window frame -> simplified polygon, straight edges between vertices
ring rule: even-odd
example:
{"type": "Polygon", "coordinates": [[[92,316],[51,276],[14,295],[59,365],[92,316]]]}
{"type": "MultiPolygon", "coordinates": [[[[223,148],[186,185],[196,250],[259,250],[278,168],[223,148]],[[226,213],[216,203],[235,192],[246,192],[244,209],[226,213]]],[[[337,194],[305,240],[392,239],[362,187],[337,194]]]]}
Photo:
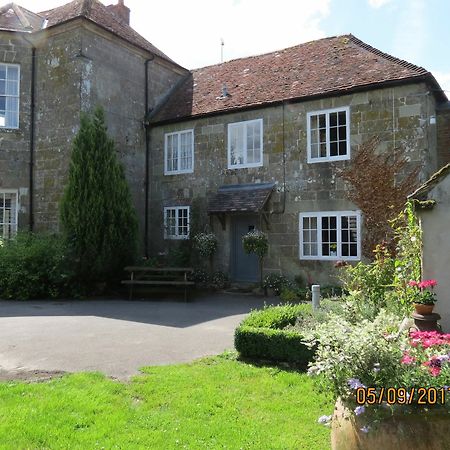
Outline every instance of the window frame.
{"type": "Polygon", "coordinates": [[[173,240],[186,240],[190,238],[190,206],[186,205],[187,206],[170,206],[164,207],[163,218],[164,218],[163,222],[164,226],[164,239],[173,240]],[[178,222],[179,218],[179,210],[187,210],[187,234],[185,235],[179,233],[179,228],[178,223],[176,226],[176,231],[175,235],[168,234],[167,213],[170,210],[175,210],[176,214],[175,220],[178,222]]]}
{"type": "Polygon", "coordinates": [[[348,106],[333,108],[307,112],[307,163],[315,163],[336,161],[349,160],[351,155],[350,134],[350,107],[348,106]],[[345,112],[346,114],[346,147],[347,151],[345,155],[331,156],[330,153],[330,113],[345,112]],[[325,128],[326,132],[326,143],[327,157],[312,157],[311,150],[312,141],[311,130],[311,118],[314,116],[322,115],[326,114],[326,124],[325,128]]]}
{"type": "Polygon", "coordinates": [[[0,226],[6,227],[4,225],[10,225],[8,226],[14,225],[13,229],[10,236],[6,237],[0,234],[0,240],[5,239],[9,239],[13,237],[17,234],[18,230],[18,225],[19,203],[19,191],[16,189],[0,189],[0,197],[4,199],[4,194],[15,194],[15,207],[14,222],[8,223],[3,222],[4,218],[3,212],[5,207],[0,207],[0,218],[2,219],[0,222],[0,226]]]}
{"type": "MultiPolygon", "coordinates": [[[[16,64],[6,63],[0,62],[0,66],[11,67],[16,67],[18,70],[18,95],[8,95],[5,90],[5,95],[0,95],[3,97],[8,98],[13,98],[17,99],[17,126],[15,127],[6,125],[6,114],[5,117],[5,124],[3,127],[0,123],[0,130],[6,130],[10,129],[12,130],[16,130],[20,128],[20,99],[21,91],[20,93],[21,77],[21,69],[20,64],[16,64]]],[[[6,103],[5,105],[5,114],[6,112],[6,103]]],[[[7,82],[8,78],[4,81],[7,82]]]]}
{"type": "Polygon", "coordinates": [[[166,133],[164,135],[164,175],[174,175],[192,173],[194,172],[194,147],[195,149],[194,140],[194,129],[187,129],[184,130],[166,133]],[[178,155],[177,161],[178,163],[178,167],[180,167],[181,155],[181,134],[191,134],[191,152],[192,166],[190,169],[186,169],[168,170],[168,140],[169,136],[178,135],[178,143],[177,147],[178,155]]]}
{"type": "Polygon", "coordinates": [[[229,123],[227,127],[227,157],[228,169],[237,169],[259,167],[263,166],[263,155],[264,139],[263,130],[264,132],[263,119],[261,118],[244,121],[229,123]],[[244,126],[244,141],[245,145],[244,152],[244,158],[246,162],[248,156],[247,141],[247,125],[253,124],[258,122],[260,129],[260,161],[256,163],[250,163],[244,162],[243,164],[239,164],[231,165],[231,130],[240,126],[244,126]]]}
{"type": "Polygon", "coordinates": [[[299,213],[299,260],[323,260],[336,261],[340,260],[347,261],[361,261],[361,210],[354,210],[352,211],[332,211],[310,212],[305,212],[299,213]],[[341,219],[343,216],[356,217],[356,221],[357,237],[356,241],[357,247],[357,256],[342,256],[341,219]],[[322,228],[321,219],[324,217],[337,217],[337,226],[336,230],[337,234],[337,244],[336,255],[322,255],[322,228]],[[317,243],[318,255],[304,255],[303,218],[310,218],[313,217],[317,219],[317,243]]]}

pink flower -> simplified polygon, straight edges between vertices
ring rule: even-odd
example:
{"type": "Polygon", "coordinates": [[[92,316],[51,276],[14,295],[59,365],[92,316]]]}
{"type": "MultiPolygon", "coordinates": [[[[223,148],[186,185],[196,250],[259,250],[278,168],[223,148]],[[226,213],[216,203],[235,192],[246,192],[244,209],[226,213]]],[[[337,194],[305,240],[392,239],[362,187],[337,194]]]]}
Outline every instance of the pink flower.
{"type": "Polygon", "coordinates": [[[402,360],[401,358],[401,363],[407,365],[413,364],[416,360],[416,358],[409,355],[408,352],[405,352],[403,355],[402,360]]]}
{"type": "Polygon", "coordinates": [[[417,284],[420,289],[433,288],[437,285],[437,281],[434,279],[430,279],[432,280],[425,280],[417,284]]]}
{"type": "Polygon", "coordinates": [[[408,282],[408,286],[412,287],[416,287],[418,286],[418,282],[417,282],[413,280],[412,280],[408,282]]]}

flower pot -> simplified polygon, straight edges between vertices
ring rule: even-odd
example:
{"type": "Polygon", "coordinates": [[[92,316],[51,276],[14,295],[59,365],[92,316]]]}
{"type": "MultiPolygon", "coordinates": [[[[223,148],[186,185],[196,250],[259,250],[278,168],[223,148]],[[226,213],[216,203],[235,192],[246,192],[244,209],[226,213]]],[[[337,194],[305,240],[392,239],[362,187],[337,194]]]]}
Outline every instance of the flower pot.
{"type": "Polygon", "coordinates": [[[434,304],[422,304],[414,303],[415,311],[419,314],[423,315],[427,315],[432,314],[434,308],[434,304]]]}
{"type": "Polygon", "coordinates": [[[413,410],[394,411],[394,414],[387,406],[383,417],[377,416],[367,406],[365,412],[359,416],[355,416],[338,398],[333,416],[331,436],[331,446],[332,450],[433,450],[449,450],[448,429],[450,422],[450,414],[445,408],[435,409],[429,409],[426,413],[413,410]],[[361,429],[369,424],[370,430],[365,434],[361,429]],[[381,419],[374,423],[377,418],[381,419]]]}

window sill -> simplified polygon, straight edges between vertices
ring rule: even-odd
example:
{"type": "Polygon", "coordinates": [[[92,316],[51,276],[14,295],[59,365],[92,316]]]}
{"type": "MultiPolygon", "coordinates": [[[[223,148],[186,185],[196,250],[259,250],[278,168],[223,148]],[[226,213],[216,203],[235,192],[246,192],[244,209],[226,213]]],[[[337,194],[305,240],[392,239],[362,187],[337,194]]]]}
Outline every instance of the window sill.
{"type": "Polygon", "coordinates": [[[191,174],[195,172],[194,171],[192,168],[192,170],[180,171],[166,171],[164,172],[164,176],[181,175],[187,174],[191,174]]]}
{"type": "Polygon", "coordinates": [[[344,156],[337,157],[323,158],[313,158],[315,159],[308,158],[307,161],[308,164],[321,163],[327,163],[337,161],[341,161],[350,160],[350,156],[348,155],[344,156]]]}
{"type": "Polygon", "coordinates": [[[228,169],[231,170],[241,169],[252,168],[263,167],[263,163],[259,163],[255,164],[251,164],[233,165],[228,165],[228,169]]]}

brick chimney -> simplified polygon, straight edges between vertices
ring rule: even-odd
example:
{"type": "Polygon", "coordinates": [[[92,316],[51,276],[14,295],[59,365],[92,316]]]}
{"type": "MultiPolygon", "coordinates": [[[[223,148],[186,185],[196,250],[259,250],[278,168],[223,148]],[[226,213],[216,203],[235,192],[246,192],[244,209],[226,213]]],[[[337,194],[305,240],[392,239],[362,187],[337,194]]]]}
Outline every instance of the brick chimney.
{"type": "Polygon", "coordinates": [[[118,3],[113,5],[109,5],[107,6],[108,10],[112,12],[120,21],[128,25],[130,24],[130,9],[126,6],[124,4],[124,0],[118,0],[118,3]]]}

